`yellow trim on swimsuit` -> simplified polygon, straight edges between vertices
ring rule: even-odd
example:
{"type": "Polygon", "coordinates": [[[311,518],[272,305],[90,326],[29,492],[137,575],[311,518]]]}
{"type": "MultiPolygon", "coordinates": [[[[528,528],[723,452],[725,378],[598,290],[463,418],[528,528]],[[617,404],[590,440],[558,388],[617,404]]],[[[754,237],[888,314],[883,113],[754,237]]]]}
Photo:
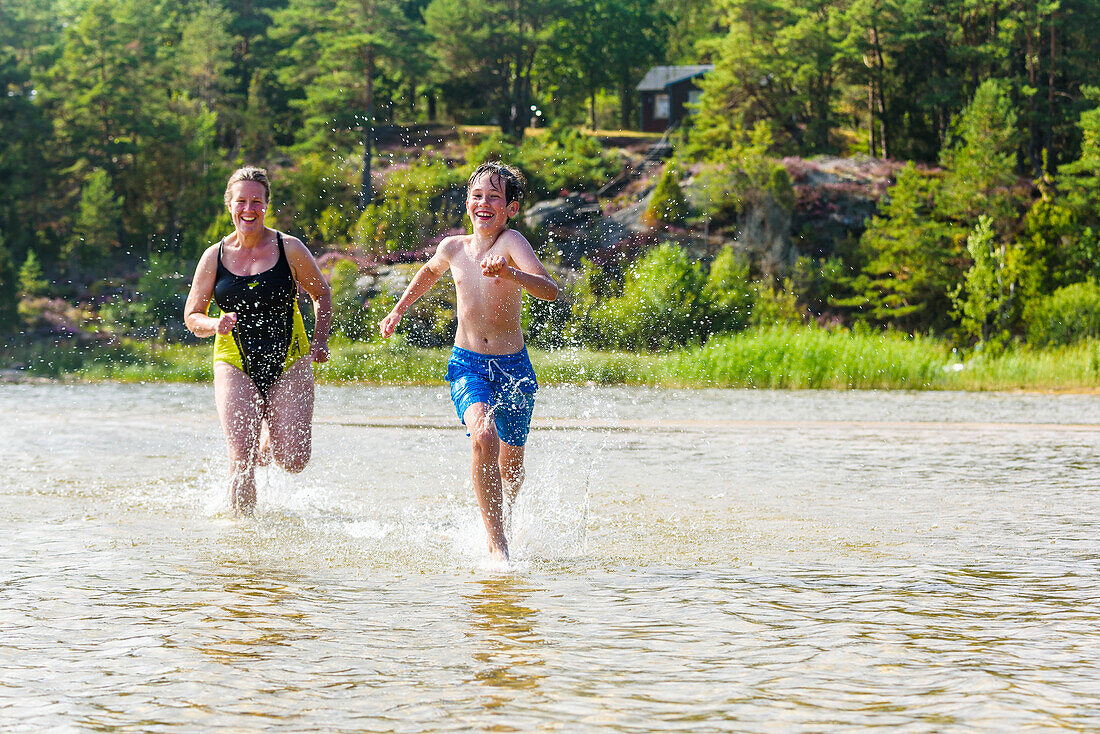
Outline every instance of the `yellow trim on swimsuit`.
{"type": "MultiPolygon", "coordinates": [[[[293,304],[293,327],[291,340],[283,368],[284,373],[301,357],[309,354],[309,340],[298,304],[296,300],[293,304]]],[[[225,362],[244,372],[244,368],[240,352],[232,334],[219,334],[215,334],[213,362],[225,362]]]]}

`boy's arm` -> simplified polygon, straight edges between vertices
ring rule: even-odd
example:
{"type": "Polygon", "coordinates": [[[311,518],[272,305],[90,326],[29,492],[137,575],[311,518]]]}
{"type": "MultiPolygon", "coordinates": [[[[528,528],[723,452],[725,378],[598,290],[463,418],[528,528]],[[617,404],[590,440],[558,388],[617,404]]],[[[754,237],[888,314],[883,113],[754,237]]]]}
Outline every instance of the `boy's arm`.
{"type": "Polygon", "coordinates": [[[498,255],[486,257],[481,263],[483,275],[490,277],[499,277],[515,281],[533,296],[542,300],[552,301],[556,299],[560,289],[533,250],[529,242],[521,235],[512,229],[502,235],[509,237],[506,251],[514,266],[508,265],[508,258],[498,255]]]}
{"type": "Polygon", "coordinates": [[[417,272],[392,310],[380,323],[380,329],[382,337],[387,338],[393,334],[403,315],[412,304],[432,287],[446,271],[449,265],[444,255],[444,243],[441,243],[436,252],[417,272]]]}

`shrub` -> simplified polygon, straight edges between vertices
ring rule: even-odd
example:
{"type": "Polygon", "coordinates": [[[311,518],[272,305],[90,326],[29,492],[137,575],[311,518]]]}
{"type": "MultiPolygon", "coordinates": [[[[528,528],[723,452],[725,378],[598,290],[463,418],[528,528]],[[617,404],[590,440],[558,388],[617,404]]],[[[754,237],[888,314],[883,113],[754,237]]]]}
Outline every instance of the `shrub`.
{"type": "Polygon", "coordinates": [[[749,276],[749,265],[736,256],[732,248],[726,247],[714,260],[710,266],[703,292],[709,314],[708,322],[710,334],[721,333],[730,333],[740,331],[748,325],[753,308],[755,291],[749,276]]]}
{"type": "Polygon", "coordinates": [[[357,282],[360,273],[355,262],[349,259],[341,259],[334,264],[329,275],[333,312],[332,331],[343,334],[352,340],[369,340],[374,334],[374,323],[370,318],[370,313],[366,307],[364,294],[360,291],[357,282]]]}
{"type": "Polygon", "coordinates": [[[679,225],[684,223],[689,213],[686,197],[681,186],[681,174],[677,166],[670,163],[665,168],[652,194],[644,216],[644,221],[651,225],[656,225],[662,223],[672,225],[679,225]]]}
{"type": "Polygon", "coordinates": [[[1027,338],[1033,344],[1039,346],[1071,344],[1083,339],[1100,337],[1100,285],[1090,281],[1073,284],[1059,289],[1047,296],[1038,299],[1029,310],[1027,318],[1027,338]]]}
{"type": "Polygon", "coordinates": [[[700,264],[690,260],[683,249],[672,243],[667,243],[650,251],[627,271],[622,295],[605,300],[592,312],[592,318],[599,327],[600,338],[609,346],[630,349],[668,350],[676,346],[701,343],[706,336],[707,312],[702,292],[705,281],[700,264]]]}

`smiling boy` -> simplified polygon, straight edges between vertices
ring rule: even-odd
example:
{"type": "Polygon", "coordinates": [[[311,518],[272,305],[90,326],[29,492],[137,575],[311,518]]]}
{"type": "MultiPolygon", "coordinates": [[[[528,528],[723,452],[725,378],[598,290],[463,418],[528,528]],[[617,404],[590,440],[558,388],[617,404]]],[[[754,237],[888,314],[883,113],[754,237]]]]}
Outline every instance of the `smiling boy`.
{"type": "Polygon", "coordinates": [[[526,351],[521,325],[522,293],[526,291],[536,298],[551,301],[558,296],[558,287],[523,236],[508,226],[509,220],[518,213],[525,186],[523,175],[514,167],[491,161],[477,168],[468,181],[466,212],[472,224],[472,233],[444,238],[434,255],[416,274],[391,312],[379,323],[382,337],[391,336],[406,310],[450,269],[457,292],[458,327],[446,377],[458,416],[469,432],[472,452],[471,476],[488,539],[490,555],[506,562],[509,552],[502,521],[524,480],[524,451],[538,383],[526,351]]]}

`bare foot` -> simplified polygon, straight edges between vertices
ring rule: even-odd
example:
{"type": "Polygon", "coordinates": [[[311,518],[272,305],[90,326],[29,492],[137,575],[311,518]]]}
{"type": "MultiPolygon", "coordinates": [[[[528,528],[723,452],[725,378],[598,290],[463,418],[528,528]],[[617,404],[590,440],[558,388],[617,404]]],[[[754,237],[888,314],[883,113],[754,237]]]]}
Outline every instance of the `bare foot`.
{"type": "Polygon", "coordinates": [[[271,446],[270,430],[269,430],[266,420],[261,423],[261,431],[260,440],[257,458],[257,466],[266,466],[270,465],[273,459],[273,452],[271,446]]]}
{"type": "Polygon", "coordinates": [[[229,504],[235,518],[245,518],[252,517],[254,513],[256,501],[255,494],[248,495],[248,493],[239,492],[235,492],[231,489],[229,493],[229,504]]]}
{"type": "Polygon", "coordinates": [[[490,543],[489,550],[490,555],[493,560],[498,562],[507,563],[509,560],[509,552],[506,544],[502,543],[496,544],[490,543]]]}

